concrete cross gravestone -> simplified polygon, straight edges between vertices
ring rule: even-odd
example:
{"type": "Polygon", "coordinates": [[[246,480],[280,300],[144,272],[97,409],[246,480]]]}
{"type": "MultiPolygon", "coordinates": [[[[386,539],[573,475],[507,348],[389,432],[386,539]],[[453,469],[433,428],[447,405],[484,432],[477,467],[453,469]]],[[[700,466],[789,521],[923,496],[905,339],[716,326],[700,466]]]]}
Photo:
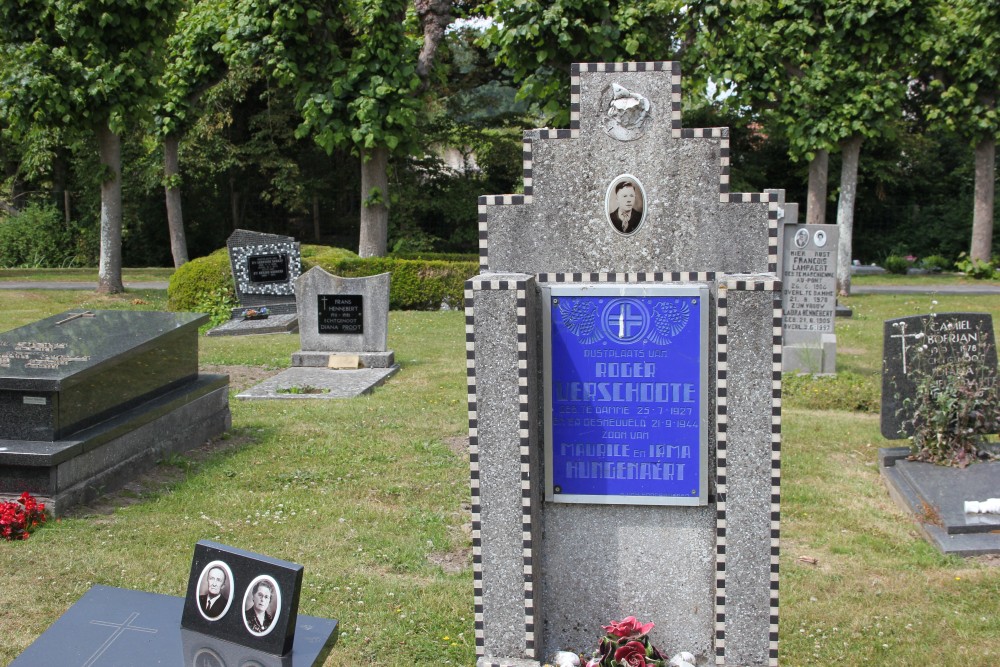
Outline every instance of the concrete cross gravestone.
{"type": "Polygon", "coordinates": [[[781,330],[780,283],[777,279],[779,193],[730,194],[728,129],[683,129],[680,116],[680,72],[676,62],[573,65],[570,129],[527,131],[524,143],[524,194],[480,197],[481,274],[468,282],[466,300],[477,656],[479,665],[536,665],[558,649],[595,649],[602,625],[631,614],[655,623],[653,642],[669,655],[687,649],[703,664],[777,665],[781,330]]]}
{"type": "Polygon", "coordinates": [[[783,370],[787,372],[836,373],[836,336],[834,330],[836,303],[836,266],[839,231],[835,225],[801,225],[785,224],[783,230],[782,292],[784,324],[783,370]]]}
{"type": "Polygon", "coordinates": [[[892,319],[884,321],[881,421],[881,434],[888,439],[900,439],[912,435],[912,427],[907,423],[911,413],[906,409],[905,400],[915,396],[917,379],[921,372],[934,374],[940,368],[956,359],[967,358],[996,379],[998,358],[991,315],[982,313],[936,313],[892,319]]]}

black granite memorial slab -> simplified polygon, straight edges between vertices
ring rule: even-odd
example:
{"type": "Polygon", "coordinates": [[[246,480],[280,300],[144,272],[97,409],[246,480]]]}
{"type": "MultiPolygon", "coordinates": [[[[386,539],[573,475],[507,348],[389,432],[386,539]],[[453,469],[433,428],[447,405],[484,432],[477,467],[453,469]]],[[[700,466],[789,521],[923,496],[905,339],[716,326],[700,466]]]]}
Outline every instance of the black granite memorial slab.
{"type": "Polygon", "coordinates": [[[271,654],[284,655],[292,648],[303,572],[303,566],[203,540],[196,544],[182,620],[182,627],[271,654]]]}
{"type": "Polygon", "coordinates": [[[363,295],[355,295],[319,294],[317,298],[318,334],[364,334],[364,328],[363,295]]]}
{"type": "Polygon", "coordinates": [[[198,375],[197,338],[198,326],[208,318],[203,314],[136,311],[68,311],[10,331],[0,335],[0,439],[39,441],[59,440],[122,411],[193,381],[198,375]]]}
{"type": "Polygon", "coordinates": [[[11,663],[12,667],[141,667],[157,665],[173,667],[312,667],[322,664],[337,640],[338,624],[336,620],[305,616],[296,619],[294,647],[284,656],[278,656],[182,628],[180,623],[185,600],[179,597],[121,589],[98,585],[92,588],[17,658],[11,663]]]}
{"type": "Polygon", "coordinates": [[[898,506],[910,514],[930,543],[944,553],[968,557],[1000,553],[1000,516],[993,514],[965,513],[966,501],[983,501],[1000,494],[1000,461],[979,462],[962,469],[906,460],[910,449],[903,447],[879,449],[879,468],[891,496],[898,506]]]}
{"type": "Polygon", "coordinates": [[[991,315],[982,313],[941,313],[911,316],[884,321],[881,421],[881,434],[888,439],[901,439],[912,434],[905,426],[906,416],[903,410],[905,400],[915,396],[919,364],[929,365],[931,374],[936,367],[954,360],[967,357],[996,378],[997,360],[996,343],[991,315]]]}

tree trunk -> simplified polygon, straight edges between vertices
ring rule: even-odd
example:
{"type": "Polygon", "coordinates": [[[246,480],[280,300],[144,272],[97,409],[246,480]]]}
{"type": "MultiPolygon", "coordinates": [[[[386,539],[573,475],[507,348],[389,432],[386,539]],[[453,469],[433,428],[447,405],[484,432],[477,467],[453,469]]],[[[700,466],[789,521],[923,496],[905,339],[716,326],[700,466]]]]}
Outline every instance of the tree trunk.
{"type": "Polygon", "coordinates": [[[364,257],[385,256],[387,249],[388,207],[388,148],[381,147],[368,151],[362,151],[361,179],[362,203],[360,218],[361,223],[359,249],[359,256],[364,257]]]}
{"type": "Polygon", "coordinates": [[[52,186],[53,196],[60,194],[63,208],[64,221],[68,228],[71,221],[70,201],[69,192],[67,191],[68,173],[66,154],[66,149],[60,148],[56,152],[52,162],[52,186]]]}
{"type": "Polygon", "coordinates": [[[970,259],[986,262],[991,260],[995,193],[995,167],[996,139],[991,137],[978,143],[975,148],[975,177],[973,224],[970,259]]]}
{"type": "Polygon", "coordinates": [[[318,193],[314,192],[312,195],[312,208],[313,226],[314,238],[318,243],[321,239],[320,208],[320,199],[318,193]]]}
{"type": "Polygon", "coordinates": [[[165,199],[168,226],[174,267],[178,268],[188,261],[188,255],[183,220],[181,193],[179,185],[179,138],[172,135],[164,138],[164,155],[165,199]]]}
{"type": "Polygon", "coordinates": [[[443,38],[447,27],[452,21],[450,14],[452,0],[414,0],[414,6],[422,26],[424,39],[418,58],[416,70],[421,83],[422,89],[426,89],[438,46],[443,38]]]}
{"type": "Polygon", "coordinates": [[[827,191],[828,187],[828,171],[829,153],[825,150],[819,150],[809,164],[809,171],[806,224],[825,224],[827,191]]]}
{"type": "Polygon", "coordinates": [[[838,293],[842,296],[850,295],[851,281],[852,241],[854,210],[857,188],[857,179],[859,158],[863,137],[856,135],[841,142],[842,164],[837,214],[837,221],[840,231],[838,251],[837,276],[838,293]]]}
{"type": "Polygon", "coordinates": [[[122,280],[122,212],[121,149],[120,137],[111,131],[106,120],[97,129],[97,139],[101,164],[104,171],[101,187],[100,241],[99,275],[97,292],[107,294],[120,293],[124,291],[122,280]]]}
{"type": "Polygon", "coordinates": [[[237,188],[236,177],[231,172],[229,176],[230,192],[230,204],[232,223],[232,231],[241,227],[241,219],[242,209],[240,193],[237,188]]]}

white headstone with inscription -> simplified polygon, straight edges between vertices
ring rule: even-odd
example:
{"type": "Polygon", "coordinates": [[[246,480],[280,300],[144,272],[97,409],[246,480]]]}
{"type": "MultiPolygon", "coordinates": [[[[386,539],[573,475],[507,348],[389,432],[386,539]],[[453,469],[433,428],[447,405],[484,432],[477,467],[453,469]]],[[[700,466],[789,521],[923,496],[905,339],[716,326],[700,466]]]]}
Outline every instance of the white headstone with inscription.
{"type": "Polygon", "coordinates": [[[839,231],[835,225],[804,225],[785,225],[783,230],[782,297],[784,316],[784,344],[783,367],[784,372],[836,373],[836,336],[834,330],[836,303],[836,253],[839,231]]]}

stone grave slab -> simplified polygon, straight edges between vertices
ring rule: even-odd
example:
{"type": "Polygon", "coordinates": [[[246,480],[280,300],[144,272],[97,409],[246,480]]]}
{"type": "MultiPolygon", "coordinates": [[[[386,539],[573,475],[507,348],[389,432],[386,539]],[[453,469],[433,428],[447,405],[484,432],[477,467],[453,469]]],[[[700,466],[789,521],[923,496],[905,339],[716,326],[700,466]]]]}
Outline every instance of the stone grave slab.
{"type": "Polygon", "coordinates": [[[980,462],[963,469],[907,460],[909,448],[883,448],[879,450],[880,471],[895,502],[913,517],[929,541],[943,553],[964,556],[1000,554],[1000,514],[965,514],[964,508],[965,501],[980,501],[997,496],[1000,491],[1000,461],[980,462]]]}
{"type": "Polygon", "coordinates": [[[122,484],[167,454],[187,450],[229,428],[228,376],[198,374],[197,326],[207,318],[201,314],[136,311],[74,311],[62,313],[0,335],[0,494],[17,495],[26,490],[44,499],[54,514],[122,484]]]}
{"type": "Polygon", "coordinates": [[[799,372],[819,374],[831,374],[836,372],[836,337],[834,327],[836,312],[836,268],[839,231],[835,225],[801,225],[787,224],[783,227],[782,298],[784,326],[783,368],[784,372],[799,372]]]}
{"type": "Polygon", "coordinates": [[[298,295],[301,349],[292,355],[292,365],[298,367],[329,367],[331,355],[356,355],[362,368],[391,368],[394,363],[394,352],[387,349],[389,305],[390,273],[367,277],[345,278],[330,274],[320,267],[314,267],[296,280],[296,291],[298,295]]]}
{"type": "Polygon", "coordinates": [[[315,400],[352,398],[370,393],[400,370],[397,364],[389,368],[375,368],[348,370],[306,367],[294,367],[286,369],[249,389],[237,394],[237,399],[315,400]],[[300,390],[291,392],[286,390],[296,389],[300,390]]]}
{"type": "Polygon", "coordinates": [[[198,325],[208,319],[204,315],[189,313],[118,311],[67,311],[0,335],[0,438],[50,441],[60,439],[128,408],[194,379],[198,375],[197,338],[198,325]]]}
{"type": "Polygon", "coordinates": [[[996,382],[997,356],[996,342],[991,315],[983,313],[935,313],[885,320],[883,328],[883,364],[882,377],[881,432],[886,439],[901,439],[913,433],[905,427],[904,401],[915,396],[916,387],[915,374],[918,364],[927,362],[931,367],[931,374],[940,363],[964,357],[968,357],[992,374],[996,382]],[[919,348],[926,345],[928,349],[922,352],[919,348]]]}
{"type": "Polygon", "coordinates": [[[212,336],[247,335],[283,333],[294,333],[298,331],[298,316],[294,314],[271,314],[265,319],[245,319],[238,315],[232,319],[208,331],[205,335],[212,336]]]}
{"type": "MultiPolygon", "coordinates": [[[[580,63],[571,67],[571,127],[524,133],[524,194],[480,197],[480,274],[467,283],[466,299],[475,622],[477,665],[541,665],[558,649],[593,650],[602,624],[630,615],[655,623],[651,641],[670,656],[684,649],[696,655],[698,664],[777,666],[782,324],[778,270],[779,192],[730,193],[728,129],[682,127],[681,77],[677,62],[580,63]],[[586,488],[587,502],[574,502],[545,484],[546,432],[559,419],[571,420],[581,431],[562,453],[589,456],[586,467],[603,475],[643,474],[634,451],[649,453],[658,420],[684,420],[685,427],[705,434],[705,495],[689,506],[641,504],[624,500],[631,492],[602,494],[586,488]],[[562,321],[580,348],[561,357],[542,317],[562,288],[585,291],[600,287],[613,292],[601,304],[573,306],[562,321]],[[676,305],[656,304],[660,288],[696,289],[708,324],[695,343],[667,343],[683,316],[676,305]],[[657,398],[656,383],[676,384],[683,404],[688,374],[704,371],[705,401],[678,406],[657,398]],[[706,354],[706,363],[662,381],[672,370],[652,360],[696,348],[706,354]],[[653,384],[652,402],[624,399],[645,384],[653,384]],[[558,383],[562,385],[575,409],[562,412],[558,383]],[[651,377],[614,378],[610,374],[647,374],[651,377]],[[669,412],[690,406],[692,415],[669,412]]],[[[664,449],[663,456],[687,454],[664,449]]]]}
{"type": "Polygon", "coordinates": [[[336,620],[305,616],[296,618],[295,643],[291,652],[283,656],[277,656],[180,627],[184,598],[97,585],[93,587],[11,663],[12,667],[58,666],[63,667],[118,667],[137,664],[170,667],[225,667],[239,665],[258,665],[262,667],[314,667],[323,663],[337,639],[338,624],[336,620]]]}

